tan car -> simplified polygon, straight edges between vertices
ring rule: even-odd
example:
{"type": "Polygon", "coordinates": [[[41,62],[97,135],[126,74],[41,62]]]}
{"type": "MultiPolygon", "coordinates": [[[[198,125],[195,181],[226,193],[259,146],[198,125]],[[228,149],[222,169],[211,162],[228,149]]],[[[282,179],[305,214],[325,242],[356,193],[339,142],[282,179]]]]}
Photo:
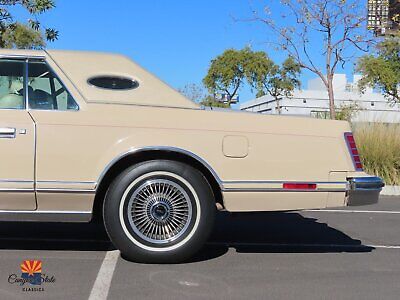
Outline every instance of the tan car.
{"type": "Polygon", "coordinates": [[[295,117],[274,116],[228,111],[215,111],[202,109],[127,58],[119,55],[87,52],[0,50],[0,221],[90,222],[93,218],[102,219],[113,243],[129,259],[148,262],[172,262],[183,261],[192,255],[203,245],[212,229],[216,208],[232,212],[257,211],[284,211],[368,204],[377,202],[383,183],[381,179],[364,174],[348,122],[295,117]]]}

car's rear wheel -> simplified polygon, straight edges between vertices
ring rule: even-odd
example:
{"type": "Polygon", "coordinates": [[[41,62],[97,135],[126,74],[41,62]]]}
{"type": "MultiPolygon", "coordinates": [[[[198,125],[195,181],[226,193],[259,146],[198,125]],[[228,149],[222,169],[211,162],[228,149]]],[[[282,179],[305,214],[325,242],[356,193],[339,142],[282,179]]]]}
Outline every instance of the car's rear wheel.
{"type": "Polygon", "coordinates": [[[215,204],[213,200],[213,193],[205,177],[197,170],[183,163],[164,160],[157,160],[143,163],[129,168],[117,177],[111,185],[107,193],[103,210],[105,226],[110,238],[114,244],[121,252],[125,258],[135,261],[153,263],[171,263],[184,261],[196,253],[203,245],[211,232],[215,215],[215,204]]]}

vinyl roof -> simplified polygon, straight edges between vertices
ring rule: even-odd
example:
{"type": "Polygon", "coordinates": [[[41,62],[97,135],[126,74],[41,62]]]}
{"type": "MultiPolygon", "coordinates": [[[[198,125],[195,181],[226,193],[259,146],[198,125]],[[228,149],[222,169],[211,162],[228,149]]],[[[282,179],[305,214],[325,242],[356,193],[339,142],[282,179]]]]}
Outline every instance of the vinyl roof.
{"type": "Polygon", "coordinates": [[[49,57],[61,68],[64,73],[73,83],[83,96],[87,102],[105,103],[151,105],[190,108],[197,108],[197,105],[166,84],[155,76],[141,67],[130,59],[122,55],[106,53],[77,51],[44,50],[28,50],[0,49],[0,56],[26,57],[49,57]],[[124,77],[136,80],[139,84],[138,88],[125,90],[110,90],[96,87],[88,83],[88,79],[92,78],[97,76],[109,76],[124,77]]]}

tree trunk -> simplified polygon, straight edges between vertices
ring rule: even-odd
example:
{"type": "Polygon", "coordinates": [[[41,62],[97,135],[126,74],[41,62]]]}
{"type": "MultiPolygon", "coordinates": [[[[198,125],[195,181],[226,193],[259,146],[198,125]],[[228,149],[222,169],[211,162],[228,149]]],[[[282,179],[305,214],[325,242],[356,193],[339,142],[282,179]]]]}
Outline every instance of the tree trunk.
{"type": "Polygon", "coordinates": [[[333,81],[333,77],[332,75],[328,75],[327,78],[328,83],[327,90],[328,88],[329,105],[330,117],[332,120],[336,119],[336,113],[334,100],[333,81]]]}
{"type": "Polygon", "coordinates": [[[276,106],[279,116],[281,114],[281,110],[280,101],[279,97],[275,97],[276,102],[276,106]]]}

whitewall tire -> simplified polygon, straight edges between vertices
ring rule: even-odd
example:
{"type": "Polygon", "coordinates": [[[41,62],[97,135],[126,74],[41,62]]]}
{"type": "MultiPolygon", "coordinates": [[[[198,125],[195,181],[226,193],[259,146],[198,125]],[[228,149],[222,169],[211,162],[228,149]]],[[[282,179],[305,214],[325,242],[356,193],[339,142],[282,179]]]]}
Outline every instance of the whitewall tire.
{"type": "Polygon", "coordinates": [[[215,215],[215,204],[212,191],[206,179],[200,172],[185,164],[166,160],[153,160],[130,167],[117,177],[111,185],[107,193],[103,209],[105,226],[111,240],[127,259],[140,262],[157,263],[169,263],[185,261],[197,252],[203,245],[207,239],[212,229],[215,215]]]}

